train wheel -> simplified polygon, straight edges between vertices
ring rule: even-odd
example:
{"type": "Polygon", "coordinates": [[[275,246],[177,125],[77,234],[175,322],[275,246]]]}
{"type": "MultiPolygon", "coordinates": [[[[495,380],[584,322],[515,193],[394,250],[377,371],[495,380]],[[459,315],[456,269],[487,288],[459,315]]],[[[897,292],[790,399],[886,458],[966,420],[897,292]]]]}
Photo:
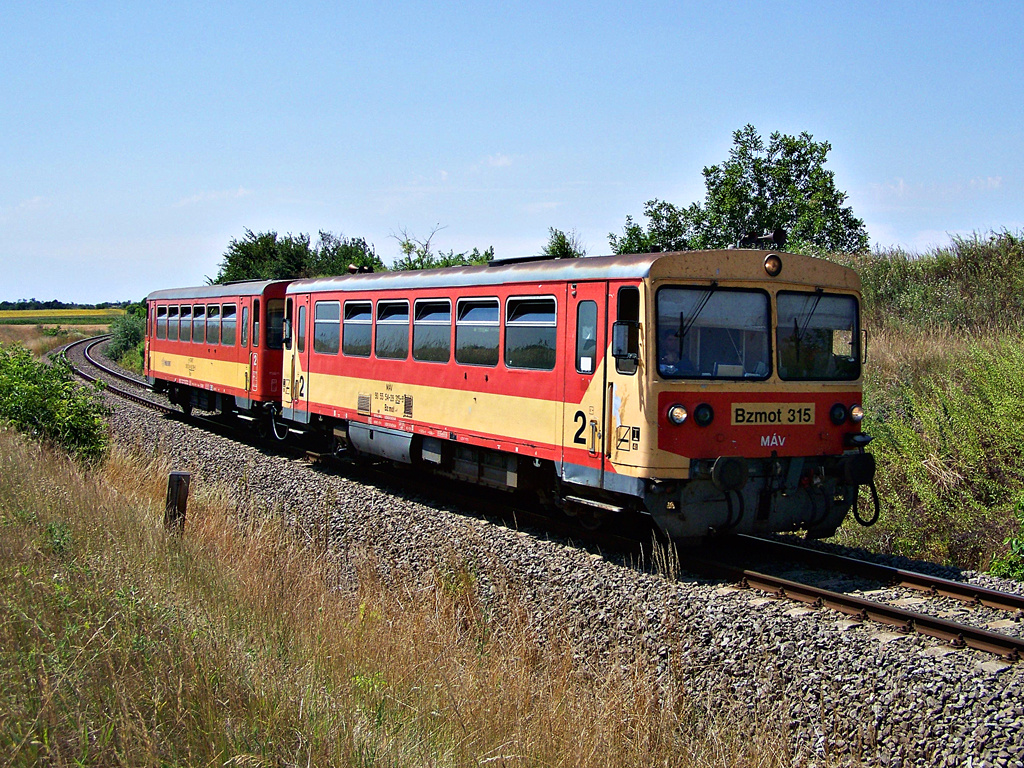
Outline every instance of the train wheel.
{"type": "Polygon", "coordinates": [[[576,516],[576,518],[582,528],[588,531],[596,531],[603,527],[605,517],[604,513],[598,510],[588,509],[581,509],[576,516]]]}
{"type": "Polygon", "coordinates": [[[186,400],[181,403],[181,407],[183,414],[186,418],[190,417],[192,413],[193,407],[189,400],[186,400]]]}
{"type": "Polygon", "coordinates": [[[260,440],[269,440],[271,433],[270,417],[262,416],[256,420],[256,429],[257,435],[260,440]]]}

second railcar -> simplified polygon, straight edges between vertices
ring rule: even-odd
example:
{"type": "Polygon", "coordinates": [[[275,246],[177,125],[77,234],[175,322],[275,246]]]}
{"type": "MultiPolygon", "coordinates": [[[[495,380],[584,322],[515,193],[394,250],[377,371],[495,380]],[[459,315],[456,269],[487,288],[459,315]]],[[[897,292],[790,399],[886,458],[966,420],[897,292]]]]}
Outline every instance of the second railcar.
{"type": "Polygon", "coordinates": [[[202,410],[235,413],[258,421],[262,429],[270,429],[280,406],[283,351],[282,332],[287,280],[245,282],[157,291],[147,297],[148,311],[144,361],[145,373],[154,389],[167,392],[170,400],[189,414],[194,406],[202,410]]]}

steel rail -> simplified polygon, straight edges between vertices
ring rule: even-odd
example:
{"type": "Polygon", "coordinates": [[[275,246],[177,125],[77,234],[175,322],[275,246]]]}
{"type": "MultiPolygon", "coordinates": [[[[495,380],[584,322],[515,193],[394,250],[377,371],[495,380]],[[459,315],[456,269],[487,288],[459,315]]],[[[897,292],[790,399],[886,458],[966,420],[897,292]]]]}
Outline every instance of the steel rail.
{"type": "Polygon", "coordinates": [[[872,579],[886,584],[905,587],[929,594],[953,598],[966,602],[1003,610],[1024,612],[1024,596],[893,567],[768,539],[741,535],[739,539],[745,546],[770,551],[774,559],[792,558],[814,566],[872,579]]]}
{"type": "Polygon", "coordinates": [[[702,560],[688,560],[686,565],[735,582],[742,586],[801,602],[832,609],[851,616],[892,626],[906,632],[914,632],[943,640],[957,647],[969,647],[998,655],[1009,661],[1015,661],[1024,657],[1024,639],[973,627],[921,613],[876,602],[864,598],[832,591],[716,561],[702,560]]]}
{"type": "Polygon", "coordinates": [[[135,376],[114,369],[104,364],[93,357],[92,352],[93,348],[111,336],[107,335],[93,338],[91,343],[86,346],[84,352],[84,357],[90,364],[103,371],[107,374],[126,382],[149,389],[150,387],[148,382],[135,376]]]}
{"type": "MultiPolygon", "coordinates": [[[[167,414],[176,413],[175,409],[161,403],[150,400],[137,394],[100,380],[69,360],[75,374],[87,381],[99,383],[103,385],[104,390],[123,398],[157,411],[167,414]]],[[[104,366],[96,362],[88,353],[92,347],[104,340],[105,336],[81,340],[68,345],[63,350],[65,354],[77,345],[88,344],[85,351],[85,358],[88,363],[100,369],[124,379],[125,377],[109,370],[104,366]]]]}

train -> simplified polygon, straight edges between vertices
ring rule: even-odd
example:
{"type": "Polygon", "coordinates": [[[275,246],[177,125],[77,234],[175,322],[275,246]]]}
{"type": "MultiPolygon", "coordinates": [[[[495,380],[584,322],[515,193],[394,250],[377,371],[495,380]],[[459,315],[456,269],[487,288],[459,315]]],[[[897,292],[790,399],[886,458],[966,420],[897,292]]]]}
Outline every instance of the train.
{"type": "Polygon", "coordinates": [[[337,452],[428,470],[440,476],[535,496],[593,528],[628,512],[649,515],[668,536],[686,542],[724,534],[802,531],[810,538],[831,537],[850,511],[863,523],[856,504],[862,487],[874,492],[875,466],[863,425],[862,386],[867,337],[860,320],[860,279],[854,270],[826,260],[781,251],[739,248],[562,259],[513,259],[472,267],[348,274],[336,277],[249,282],[157,291],[149,295],[144,368],[151,385],[188,413],[194,407],[250,420],[263,435],[313,437],[337,452]]]}

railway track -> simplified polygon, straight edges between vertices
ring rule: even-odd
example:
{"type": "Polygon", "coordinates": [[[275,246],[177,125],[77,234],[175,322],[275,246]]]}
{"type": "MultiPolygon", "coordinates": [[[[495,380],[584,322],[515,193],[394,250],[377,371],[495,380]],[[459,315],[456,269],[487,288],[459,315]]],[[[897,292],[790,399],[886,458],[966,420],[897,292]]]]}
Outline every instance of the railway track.
{"type": "MultiPolygon", "coordinates": [[[[732,538],[727,548],[718,547],[714,558],[685,548],[669,558],[677,560],[681,570],[732,582],[741,587],[754,589],[776,597],[832,609],[859,620],[875,622],[902,632],[914,632],[941,640],[957,647],[968,647],[997,655],[1010,662],[1024,658],[1024,638],[975,626],[844,591],[829,588],[747,567],[745,561],[755,558],[777,562],[797,563],[834,574],[838,572],[886,585],[903,587],[923,595],[944,597],[1013,614],[1017,622],[1024,621],[1024,596],[824,552],[769,539],[740,536],[732,538]]],[[[525,526],[583,545],[592,551],[615,553],[631,560],[639,556],[650,570],[658,559],[657,545],[652,545],[653,527],[631,523],[627,532],[587,531],[570,521],[552,518],[530,508],[509,505],[489,494],[466,494],[448,489],[444,491],[446,501],[515,528],[525,526]]],[[[149,388],[146,382],[102,363],[92,355],[92,350],[109,337],[94,337],[66,346],[65,353],[82,346],[85,361],[108,376],[132,385],[136,390],[149,388]]],[[[106,390],[117,396],[165,414],[179,415],[178,409],[105,380],[106,390]]],[[[437,494],[437,486],[428,482],[418,484],[414,475],[404,474],[400,484],[417,492],[437,494]]],[[[385,485],[397,482],[394,473],[360,467],[358,473],[385,485]]],[[[219,420],[193,417],[227,437],[238,438],[237,430],[230,430],[219,420]]],[[[100,379],[76,365],[76,374],[91,382],[100,379]]],[[[326,457],[308,452],[310,461],[321,461],[326,457]]],[[[664,544],[662,556],[672,545],[664,544]]]]}
{"type": "Polygon", "coordinates": [[[873,581],[886,586],[903,587],[923,595],[955,599],[965,604],[1011,613],[1013,624],[1024,626],[1024,597],[983,587],[767,539],[740,536],[727,554],[719,549],[719,557],[694,556],[683,560],[684,567],[731,581],[744,588],[754,589],[770,595],[820,607],[827,607],[862,621],[871,621],[905,633],[914,632],[942,640],[956,647],[968,647],[997,655],[1008,661],[1024,659],[1024,638],[893,604],[852,592],[835,589],[746,567],[751,557],[772,562],[796,563],[825,571],[829,581],[837,573],[873,581]]]}
{"type": "Polygon", "coordinates": [[[97,360],[92,354],[92,350],[109,339],[109,334],[76,341],[60,349],[68,358],[75,372],[79,377],[91,382],[101,382],[107,391],[117,396],[148,408],[167,414],[174,413],[175,409],[166,404],[116,385],[89,372],[81,366],[76,366],[70,355],[72,351],[81,347],[83,356],[87,363],[112,378],[135,385],[137,389],[149,389],[146,381],[113,368],[97,360]]]}

